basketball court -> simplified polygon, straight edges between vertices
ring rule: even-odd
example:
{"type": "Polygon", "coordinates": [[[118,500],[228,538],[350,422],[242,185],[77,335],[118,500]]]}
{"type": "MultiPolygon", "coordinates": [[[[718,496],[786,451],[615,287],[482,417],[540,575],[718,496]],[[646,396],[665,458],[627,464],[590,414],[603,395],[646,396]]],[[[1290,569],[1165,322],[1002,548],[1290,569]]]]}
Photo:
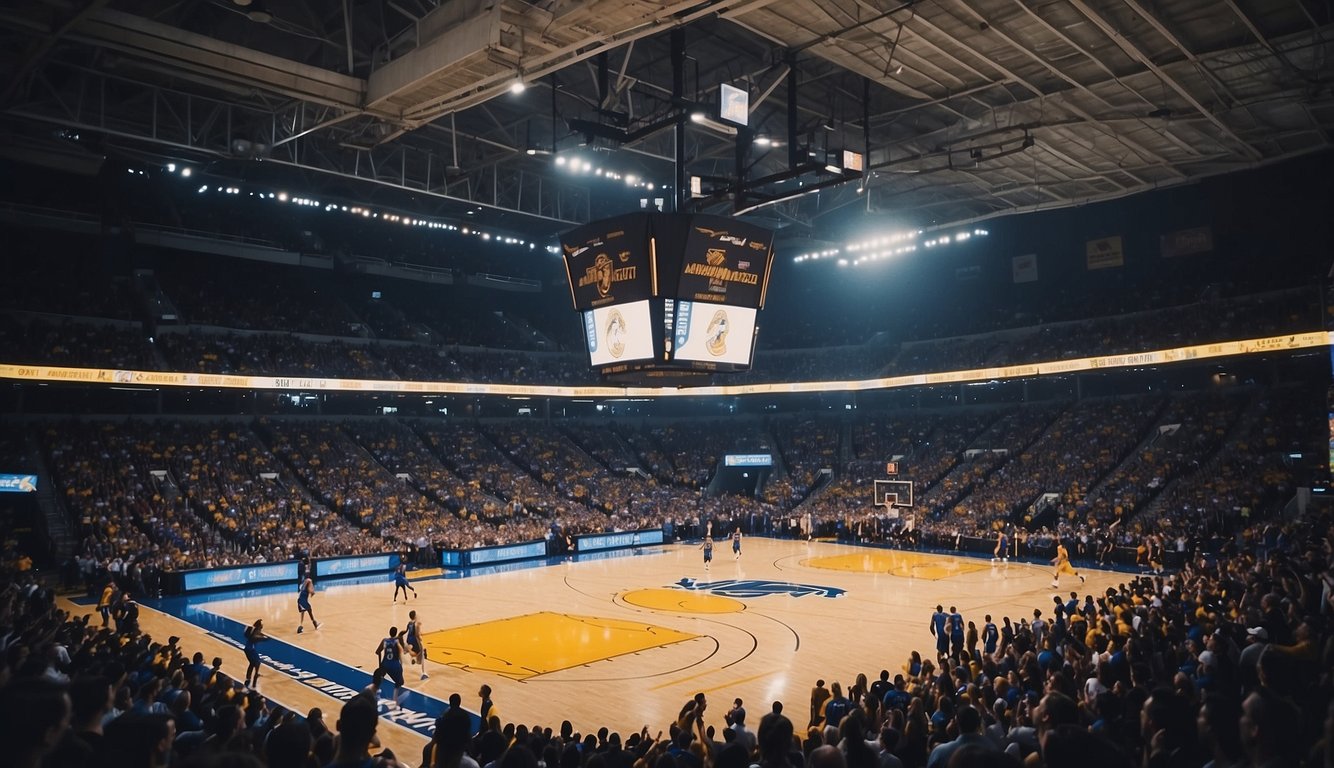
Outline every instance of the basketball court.
{"type": "MultiPolygon", "coordinates": [[[[739,561],[726,541],[718,541],[712,566],[706,571],[698,545],[678,544],[584,561],[502,567],[470,574],[413,575],[418,597],[392,604],[392,575],[320,585],[311,603],[322,627],[297,634],[296,585],[147,601],[140,624],[158,640],[178,634],[182,647],[224,659],[224,670],[239,679],[246,669],[239,642],[243,627],[262,617],[271,640],[259,645],[266,662],[258,687],[269,699],[302,713],[320,706],[332,726],[341,702],[368,684],[376,665],[374,650],[391,626],[405,627],[411,609],[423,620],[428,680],[416,665],[405,664],[408,691],[394,706],[388,682],[383,688],[381,741],[414,764],[450,694],[460,692],[466,709],[477,712],[479,686],[487,683],[502,721],[556,727],[566,718],[584,733],[605,725],[626,735],[646,725],[655,732],[672,722],[684,701],[702,690],[716,712],[706,721],[719,727],[733,698],[743,698],[753,728],[775,699],[803,726],[811,687],[817,678],[850,686],[859,671],[874,680],[882,668],[898,673],[913,649],[930,657],[935,646],[927,627],[935,605],[954,606],[981,630],[985,616],[1031,617],[1034,607],[1052,615],[1051,567],[829,543],[746,537],[739,561]]],[[[1060,592],[1096,593],[1126,580],[1126,574],[1089,571],[1086,585],[1064,576],[1060,592]]]]}

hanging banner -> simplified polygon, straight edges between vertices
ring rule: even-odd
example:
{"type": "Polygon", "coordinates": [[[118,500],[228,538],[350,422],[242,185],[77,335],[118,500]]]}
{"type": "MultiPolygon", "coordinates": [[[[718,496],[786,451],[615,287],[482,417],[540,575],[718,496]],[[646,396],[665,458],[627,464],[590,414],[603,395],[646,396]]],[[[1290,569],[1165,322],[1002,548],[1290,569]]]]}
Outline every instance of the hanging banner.
{"type": "Polygon", "coordinates": [[[1204,253],[1212,251],[1214,247],[1211,227],[1203,226],[1171,232],[1160,236],[1160,248],[1161,256],[1165,258],[1172,258],[1204,253]]]}
{"type": "Polygon", "coordinates": [[[1026,254],[1012,258],[1012,279],[1015,284],[1034,282],[1038,280],[1038,267],[1036,254],[1026,254]]]}
{"type": "Polygon", "coordinates": [[[1114,236],[1086,242],[1086,251],[1087,269],[1091,271],[1101,269],[1121,267],[1124,263],[1124,256],[1121,236],[1114,236]]]}

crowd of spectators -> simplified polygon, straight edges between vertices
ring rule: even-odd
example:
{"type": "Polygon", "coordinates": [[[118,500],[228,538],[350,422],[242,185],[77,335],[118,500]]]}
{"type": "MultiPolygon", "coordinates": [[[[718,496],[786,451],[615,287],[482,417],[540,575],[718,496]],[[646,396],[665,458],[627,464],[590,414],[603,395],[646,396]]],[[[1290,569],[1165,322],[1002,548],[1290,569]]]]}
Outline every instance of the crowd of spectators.
{"type": "Polygon", "coordinates": [[[156,277],[188,323],[245,330],[298,332],[335,336],[362,336],[365,331],[364,323],[350,310],[330,281],[314,270],[233,259],[227,260],[226,269],[219,269],[213,257],[178,253],[176,258],[159,260],[156,277]]]}
{"type": "Polygon", "coordinates": [[[1077,516],[1096,526],[1111,526],[1134,516],[1142,506],[1200,457],[1212,455],[1247,404],[1248,397],[1240,394],[1175,397],[1159,420],[1160,428],[1140,448],[1133,457],[1117,467],[1077,509],[1077,516]]]}
{"type": "Polygon", "coordinates": [[[1041,439],[1021,451],[990,474],[962,501],[951,510],[959,523],[975,526],[975,531],[987,532],[1018,514],[1029,524],[1039,512],[1038,503],[1046,494],[1055,494],[1054,507],[1060,517],[1074,519],[1092,483],[1121,463],[1155,420],[1162,406],[1159,397],[1143,396],[1125,399],[1086,401],[1068,409],[1046,430],[1041,439]]]}
{"type": "Polygon", "coordinates": [[[782,460],[786,485],[781,495],[776,494],[770,499],[788,507],[795,507],[811,493],[822,469],[831,470],[842,463],[840,424],[827,419],[811,418],[785,418],[775,420],[773,429],[777,451],[782,460]]]}
{"type": "Polygon", "coordinates": [[[5,363],[82,367],[93,366],[137,370],[155,370],[162,367],[153,349],[137,326],[127,323],[56,321],[0,315],[0,343],[5,350],[5,363]]]}
{"type": "Polygon", "coordinates": [[[251,334],[181,333],[159,333],[156,344],[169,370],[177,371],[247,375],[395,380],[399,378],[379,350],[366,344],[334,340],[315,342],[293,334],[251,334]]]}
{"type": "Polygon", "coordinates": [[[935,484],[921,490],[917,496],[917,502],[925,512],[915,521],[920,530],[950,525],[954,522],[945,516],[945,511],[955,509],[957,504],[982,485],[994,472],[1033,443],[1061,413],[1063,406],[1054,403],[1010,409],[993,422],[965,448],[963,458],[935,484]]]}
{"type": "Polygon", "coordinates": [[[167,419],[34,423],[28,430],[40,443],[58,492],[83,539],[82,572],[136,564],[160,571],[292,558],[312,545],[285,532],[317,533],[324,554],[464,548],[585,533],[669,526],[681,536],[698,535],[711,522],[754,532],[884,538],[910,525],[919,537],[946,548],[1015,528],[1034,551],[1069,537],[1082,555],[1104,545],[1137,547],[1150,534],[1169,544],[1225,536],[1294,494],[1291,453],[1318,449],[1324,442],[1318,390],[1284,388],[1122,398],[870,415],[851,421],[840,415],[605,425],[527,421],[263,418],[247,424],[167,419]],[[752,492],[717,492],[708,489],[726,453],[766,453],[776,458],[752,492]],[[873,481],[886,478],[885,463],[899,456],[899,479],[914,483],[913,508],[893,513],[872,504],[873,481]]]}
{"type": "Polygon", "coordinates": [[[1218,451],[1191,459],[1192,470],[1165,488],[1131,523],[1122,535],[1130,542],[1147,530],[1160,529],[1170,536],[1207,532],[1252,530],[1249,521],[1260,516],[1266,508],[1286,500],[1295,490],[1294,469],[1289,454],[1310,449],[1306,446],[1322,445],[1328,436],[1324,426],[1311,418],[1309,403],[1320,396],[1320,387],[1294,385],[1265,391],[1246,409],[1218,451]]]}
{"type": "Polygon", "coordinates": [[[934,340],[905,345],[885,368],[886,374],[966,369],[998,365],[1013,365],[1098,355],[1109,355],[1321,329],[1324,316],[1320,294],[1312,290],[1301,289],[1223,300],[1215,300],[1118,316],[1091,316],[1097,319],[1031,326],[1016,332],[934,340]]]}

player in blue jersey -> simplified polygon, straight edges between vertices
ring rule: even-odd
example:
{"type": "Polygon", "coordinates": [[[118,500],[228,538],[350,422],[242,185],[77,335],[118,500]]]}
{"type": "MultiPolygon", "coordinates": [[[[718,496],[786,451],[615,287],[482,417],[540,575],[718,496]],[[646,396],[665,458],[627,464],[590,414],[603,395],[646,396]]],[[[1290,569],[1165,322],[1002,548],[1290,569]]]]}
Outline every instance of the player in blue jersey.
{"type": "Polygon", "coordinates": [[[307,613],[310,617],[315,629],[319,629],[320,623],[314,617],[310,601],[311,597],[315,591],[313,580],[308,572],[300,587],[297,603],[299,615],[299,622],[298,633],[304,632],[304,620],[307,613]]]}
{"type": "Polygon", "coordinates": [[[995,653],[999,636],[999,632],[997,627],[993,621],[991,615],[985,615],[985,623],[982,635],[982,639],[984,648],[984,652],[988,657],[995,653]]]}
{"type": "Polygon", "coordinates": [[[410,584],[406,576],[405,566],[401,561],[396,568],[394,574],[395,588],[393,602],[397,602],[397,596],[401,589],[406,603],[408,598],[408,591],[412,592],[413,597],[417,597],[416,591],[410,584]]]}
{"type": "Polygon", "coordinates": [[[742,534],[739,527],[736,527],[731,535],[731,542],[735,560],[739,560],[741,553],[741,544],[742,534]]]}
{"type": "Polygon", "coordinates": [[[268,638],[262,631],[263,625],[262,619],[258,619],[250,626],[245,628],[244,633],[245,644],[244,651],[248,664],[245,677],[245,686],[252,687],[257,684],[261,662],[256,646],[257,643],[268,638]]]}
{"type": "Polygon", "coordinates": [[[394,701],[397,702],[404,689],[404,675],[402,663],[402,659],[406,649],[397,627],[390,627],[389,636],[383,639],[377,644],[376,650],[379,670],[394,683],[394,701]]]}
{"type": "Polygon", "coordinates": [[[711,535],[706,535],[700,547],[703,551],[703,558],[706,571],[710,570],[711,562],[713,558],[713,554],[714,542],[711,535]]]}
{"type": "Polygon", "coordinates": [[[1003,528],[997,532],[996,546],[993,551],[992,561],[1001,560],[1008,563],[1008,556],[1009,538],[1003,528]]]}
{"type": "Polygon", "coordinates": [[[945,613],[942,605],[937,605],[936,609],[931,618],[929,626],[932,635],[936,637],[937,652],[939,659],[948,656],[949,644],[949,634],[948,630],[949,614],[945,613]]]}
{"type": "Polygon", "coordinates": [[[411,659],[421,666],[421,681],[429,678],[425,670],[426,653],[422,640],[422,634],[421,623],[417,616],[417,612],[413,609],[409,614],[409,622],[404,631],[406,645],[411,655],[411,659]]]}

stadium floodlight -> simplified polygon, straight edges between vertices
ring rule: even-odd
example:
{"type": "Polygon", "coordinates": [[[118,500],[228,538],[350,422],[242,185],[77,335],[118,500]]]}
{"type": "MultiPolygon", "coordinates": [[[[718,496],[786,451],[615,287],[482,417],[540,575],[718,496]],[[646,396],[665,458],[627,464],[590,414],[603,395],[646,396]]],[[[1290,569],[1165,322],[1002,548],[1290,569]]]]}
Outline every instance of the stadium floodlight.
{"type": "Polygon", "coordinates": [[[729,136],[735,136],[737,132],[736,126],[728,124],[716,119],[704,112],[698,110],[690,113],[690,120],[694,123],[717,133],[729,136]]]}

